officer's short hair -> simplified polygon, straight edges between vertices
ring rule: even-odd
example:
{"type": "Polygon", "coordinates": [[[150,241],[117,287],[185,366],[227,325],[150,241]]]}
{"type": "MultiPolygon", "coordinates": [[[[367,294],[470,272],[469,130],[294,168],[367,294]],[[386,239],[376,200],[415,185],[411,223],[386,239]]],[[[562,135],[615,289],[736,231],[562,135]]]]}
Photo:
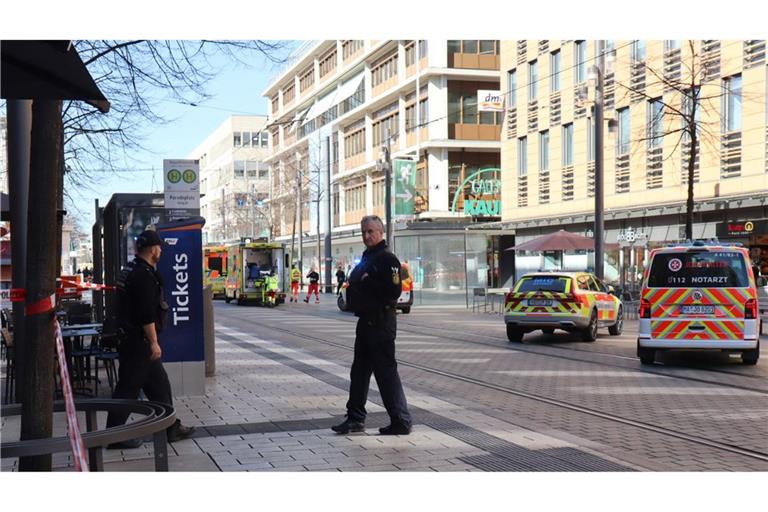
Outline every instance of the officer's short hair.
{"type": "Polygon", "coordinates": [[[382,220],[379,216],[375,215],[367,215],[362,218],[360,223],[361,227],[365,224],[369,222],[377,223],[382,233],[385,231],[384,224],[382,220]]]}

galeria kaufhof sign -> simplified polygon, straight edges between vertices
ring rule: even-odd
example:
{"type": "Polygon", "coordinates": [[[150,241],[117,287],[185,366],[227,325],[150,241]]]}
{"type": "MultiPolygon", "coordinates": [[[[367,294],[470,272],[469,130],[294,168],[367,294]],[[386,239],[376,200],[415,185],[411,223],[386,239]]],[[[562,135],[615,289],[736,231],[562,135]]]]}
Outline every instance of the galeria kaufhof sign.
{"type": "Polygon", "coordinates": [[[501,217],[501,185],[499,168],[483,168],[469,175],[456,190],[451,205],[451,212],[462,212],[467,215],[478,217],[501,217]]]}

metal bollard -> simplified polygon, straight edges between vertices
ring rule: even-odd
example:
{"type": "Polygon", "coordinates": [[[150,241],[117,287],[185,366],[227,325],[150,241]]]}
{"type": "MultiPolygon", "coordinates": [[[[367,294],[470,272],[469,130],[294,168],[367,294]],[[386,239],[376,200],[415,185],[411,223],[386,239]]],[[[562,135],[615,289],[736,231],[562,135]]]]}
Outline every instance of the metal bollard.
{"type": "Polygon", "coordinates": [[[211,377],[215,375],[215,342],[214,319],[213,296],[212,286],[204,286],[203,293],[204,331],[204,347],[205,369],[205,377],[211,377]]]}

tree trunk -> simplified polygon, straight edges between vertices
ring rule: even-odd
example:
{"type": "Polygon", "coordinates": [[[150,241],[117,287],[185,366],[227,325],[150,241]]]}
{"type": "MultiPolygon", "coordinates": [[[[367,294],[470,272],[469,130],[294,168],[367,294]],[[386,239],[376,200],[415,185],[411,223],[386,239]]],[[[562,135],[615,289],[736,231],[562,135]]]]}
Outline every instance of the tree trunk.
{"type": "MultiPolygon", "coordinates": [[[[31,185],[29,192],[26,291],[26,305],[29,306],[50,296],[55,292],[56,264],[57,256],[52,249],[56,246],[57,174],[60,170],[62,121],[61,116],[62,103],[58,100],[34,100],[32,108],[32,141],[30,167],[31,185]]],[[[52,436],[54,379],[54,359],[53,311],[25,316],[25,358],[24,385],[22,391],[21,440],[48,438],[52,436]]],[[[33,457],[21,457],[19,465],[20,471],[51,471],[51,454],[33,457]]]]}
{"type": "Polygon", "coordinates": [[[691,133],[691,147],[688,156],[688,185],[687,190],[686,213],[685,235],[687,240],[693,240],[693,236],[694,200],[694,176],[695,164],[697,153],[697,136],[695,126],[691,133]]]}

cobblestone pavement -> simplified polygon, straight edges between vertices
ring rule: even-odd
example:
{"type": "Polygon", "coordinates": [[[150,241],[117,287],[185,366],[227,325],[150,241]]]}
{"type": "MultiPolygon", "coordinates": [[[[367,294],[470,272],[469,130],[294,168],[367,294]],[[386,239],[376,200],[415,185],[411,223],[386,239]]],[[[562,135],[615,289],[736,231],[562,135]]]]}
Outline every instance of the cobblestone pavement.
{"type": "MultiPolygon", "coordinates": [[[[379,436],[376,429],[389,423],[373,379],[366,433],[337,436],[328,428],[343,416],[354,337],[354,316],[339,312],[325,296],[322,305],[286,304],[272,310],[216,303],[216,376],[208,379],[205,397],[176,397],[177,413],[184,423],[199,427],[194,438],[170,445],[170,467],[176,471],[722,471],[768,470],[768,390],[766,366],[745,367],[723,354],[681,354],[667,357],[652,368],[641,367],[634,355],[637,322],[628,322],[624,336],[613,337],[603,332],[595,343],[579,343],[566,333],[549,336],[528,334],[523,345],[507,343],[501,316],[440,308],[414,308],[410,315],[400,315],[397,348],[400,370],[416,425],[411,436],[379,436]],[[723,449],[725,445],[740,448],[741,452],[723,449]]],[[[105,451],[105,470],[153,470],[151,442],[135,450],[105,451]]],[[[3,421],[3,439],[18,438],[18,423],[3,421]]],[[[53,457],[57,470],[70,470],[70,457],[64,454],[53,457]]],[[[2,470],[14,470],[16,462],[4,459],[2,470]]],[[[57,430],[63,434],[63,422],[56,419],[57,430]]]]}

